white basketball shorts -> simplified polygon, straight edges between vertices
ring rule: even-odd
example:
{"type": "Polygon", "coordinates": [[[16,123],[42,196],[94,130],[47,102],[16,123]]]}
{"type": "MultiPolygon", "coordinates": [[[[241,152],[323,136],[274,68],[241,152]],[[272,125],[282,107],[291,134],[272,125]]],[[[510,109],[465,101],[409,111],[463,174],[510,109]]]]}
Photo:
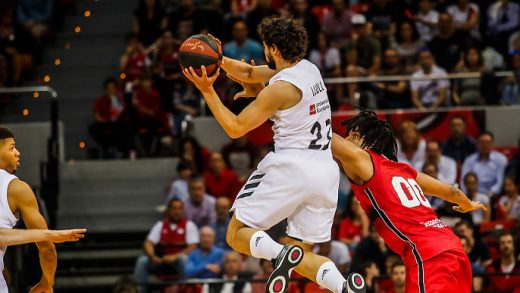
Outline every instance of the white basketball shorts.
{"type": "Polygon", "coordinates": [[[287,236],[311,243],[321,243],[330,240],[332,226],[337,204],[339,181],[339,168],[329,152],[322,151],[287,149],[269,153],[258,165],[256,170],[249,178],[238,194],[231,210],[239,221],[250,227],[263,230],[267,230],[284,219],[288,220],[287,236]]]}

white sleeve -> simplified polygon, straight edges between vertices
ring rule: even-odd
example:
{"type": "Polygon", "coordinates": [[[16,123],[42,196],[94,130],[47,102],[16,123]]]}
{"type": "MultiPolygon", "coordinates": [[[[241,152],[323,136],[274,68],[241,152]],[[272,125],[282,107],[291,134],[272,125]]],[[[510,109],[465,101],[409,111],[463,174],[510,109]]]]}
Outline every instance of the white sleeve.
{"type": "Polygon", "coordinates": [[[162,226],[162,221],[158,221],[153,227],[150,231],[147,237],[147,240],[151,241],[154,245],[159,243],[160,241],[162,226]]]}
{"type": "MultiPolygon", "coordinates": [[[[439,87],[442,88],[449,88],[450,84],[449,80],[447,79],[440,79],[439,82],[439,87]]],[[[441,73],[439,73],[439,76],[444,77],[448,77],[448,75],[444,71],[441,73]]]]}
{"type": "Polygon", "coordinates": [[[188,221],[186,225],[186,241],[188,245],[193,244],[198,244],[199,242],[199,232],[197,227],[193,222],[189,221],[188,221]]]}

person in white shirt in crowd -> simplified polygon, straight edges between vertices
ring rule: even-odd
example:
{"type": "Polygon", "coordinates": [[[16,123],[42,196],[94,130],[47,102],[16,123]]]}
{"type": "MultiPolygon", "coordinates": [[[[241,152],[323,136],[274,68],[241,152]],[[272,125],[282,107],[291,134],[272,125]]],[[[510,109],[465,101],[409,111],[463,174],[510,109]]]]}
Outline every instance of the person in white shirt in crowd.
{"type": "MultiPolygon", "coordinates": [[[[492,196],[498,194],[501,190],[503,183],[505,169],[507,165],[507,158],[500,152],[493,150],[494,146],[494,136],[491,132],[485,131],[479,135],[477,142],[477,152],[467,157],[463,164],[461,177],[463,177],[470,172],[474,172],[477,176],[479,180],[479,192],[484,193],[491,197],[492,196]]],[[[462,184],[462,190],[466,191],[464,184],[462,184]]]]}
{"type": "Polygon", "coordinates": [[[166,202],[168,202],[175,197],[180,199],[184,201],[189,197],[188,185],[188,181],[193,175],[193,169],[190,163],[182,160],[177,164],[177,169],[178,179],[174,180],[171,184],[166,202]]]}
{"type": "Polygon", "coordinates": [[[420,110],[425,110],[429,109],[432,110],[444,106],[446,101],[449,100],[449,90],[450,84],[447,79],[417,80],[413,80],[428,77],[447,77],[446,71],[434,64],[434,59],[430,51],[424,49],[419,53],[420,65],[420,69],[413,74],[410,85],[412,96],[412,101],[416,108],[420,110]]]}
{"type": "Polygon", "coordinates": [[[468,0],[457,0],[457,3],[449,6],[447,12],[452,16],[455,27],[455,29],[468,34],[473,38],[480,40],[479,23],[479,19],[480,15],[479,8],[476,4],[472,3],[468,0]]]}
{"type": "Polygon", "coordinates": [[[443,182],[449,184],[454,184],[456,180],[457,174],[457,166],[456,162],[452,158],[442,155],[440,144],[434,140],[429,140],[426,144],[425,152],[425,156],[424,160],[416,163],[413,167],[417,170],[422,170],[425,162],[429,162],[435,164],[438,170],[438,179],[443,182]]]}
{"type": "Polygon", "coordinates": [[[506,177],[504,181],[504,194],[499,199],[497,205],[497,211],[498,213],[497,218],[501,220],[512,220],[514,219],[520,222],[520,199],[519,188],[511,177],[506,177]]]}
{"type": "Polygon", "coordinates": [[[398,150],[397,157],[399,162],[405,163],[413,166],[419,162],[424,161],[425,155],[426,143],[416,125],[414,121],[406,120],[401,125],[397,143],[398,145],[398,150]]]}
{"type": "Polygon", "coordinates": [[[478,188],[479,184],[478,178],[476,174],[472,172],[468,172],[463,178],[463,181],[466,188],[466,194],[471,200],[480,202],[487,207],[487,211],[481,210],[476,210],[471,213],[472,221],[474,225],[480,225],[481,223],[490,221],[491,217],[490,198],[485,194],[478,192],[478,188]]]}
{"type": "Polygon", "coordinates": [[[413,16],[414,21],[422,41],[427,42],[431,41],[436,32],[439,14],[433,7],[433,0],[420,0],[418,6],[419,4],[419,10],[417,15],[413,16]]]}
{"type": "MultiPolygon", "coordinates": [[[[439,179],[438,174],[439,170],[438,169],[437,164],[436,164],[429,162],[425,162],[422,167],[421,171],[431,177],[437,179],[439,179]]],[[[437,197],[433,196],[427,195],[427,197],[429,201],[432,208],[433,209],[438,213],[440,209],[444,207],[445,201],[437,197]]]]}

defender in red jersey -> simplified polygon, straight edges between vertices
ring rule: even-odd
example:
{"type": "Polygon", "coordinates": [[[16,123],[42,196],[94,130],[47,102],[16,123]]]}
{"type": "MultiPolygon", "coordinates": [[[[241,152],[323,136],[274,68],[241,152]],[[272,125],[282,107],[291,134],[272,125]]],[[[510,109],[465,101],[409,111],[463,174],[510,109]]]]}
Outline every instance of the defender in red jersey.
{"type": "Polygon", "coordinates": [[[436,196],[458,205],[453,208],[460,212],[467,212],[482,208],[487,209],[480,203],[471,201],[458,189],[443,183],[415,170],[408,165],[397,162],[396,154],[397,148],[393,131],[388,122],[379,120],[373,112],[363,111],[355,117],[343,123],[347,128],[346,139],[334,134],[332,141],[332,153],[341,163],[352,184],[352,188],[356,197],[367,214],[378,232],[390,248],[401,256],[406,266],[406,292],[471,292],[472,277],[470,264],[459,239],[445,223],[438,219],[424,194],[436,196]]]}

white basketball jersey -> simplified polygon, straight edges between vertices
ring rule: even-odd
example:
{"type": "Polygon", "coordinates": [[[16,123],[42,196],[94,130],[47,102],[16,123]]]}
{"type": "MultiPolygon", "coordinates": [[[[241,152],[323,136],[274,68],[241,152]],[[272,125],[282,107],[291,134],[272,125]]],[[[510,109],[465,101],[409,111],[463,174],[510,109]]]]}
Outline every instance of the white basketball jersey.
{"type": "MultiPolygon", "coordinates": [[[[15,226],[18,220],[16,216],[12,212],[9,206],[8,201],[7,195],[8,187],[10,182],[17,177],[9,173],[2,169],[0,169],[0,228],[7,228],[11,229],[15,226]]],[[[3,271],[4,265],[3,258],[6,251],[6,247],[0,247],[0,293],[7,293],[8,289],[5,281],[1,272],[3,271]]]]}
{"type": "Polygon", "coordinates": [[[288,109],[276,111],[271,119],[274,123],[273,128],[274,135],[275,149],[307,149],[311,151],[323,151],[331,153],[330,147],[331,135],[331,111],[325,86],[319,70],[315,65],[307,60],[303,59],[294,66],[282,70],[275,75],[270,79],[269,84],[279,81],[285,81],[290,83],[302,91],[302,97],[300,102],[294,106],[288,109]]]}

